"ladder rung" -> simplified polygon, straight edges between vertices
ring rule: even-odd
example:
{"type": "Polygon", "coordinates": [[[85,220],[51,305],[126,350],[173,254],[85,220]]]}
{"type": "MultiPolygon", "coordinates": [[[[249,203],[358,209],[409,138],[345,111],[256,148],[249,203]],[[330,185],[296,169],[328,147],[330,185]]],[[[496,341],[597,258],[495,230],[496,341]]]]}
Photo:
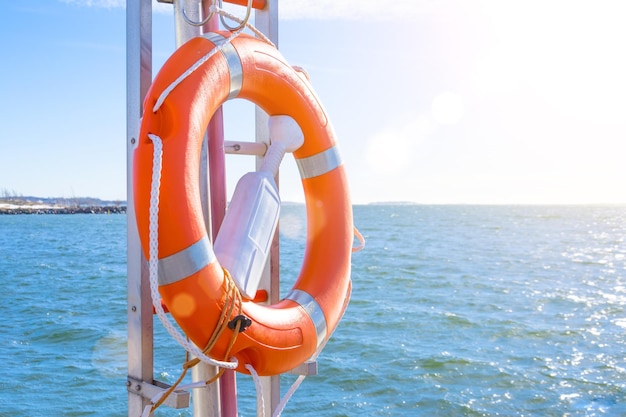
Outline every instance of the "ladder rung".
{"type": "Polygon", "coordinates": [[[255,142],[233,141],[224,141],[224,149],[226,154],[232,154],[251,155],[262,156],[266,154],[267,148],[267,144],[260,142],[255,142]]]}
{"type": "MultiPolygon", "coordinates": [[[[263,10],[266,6],[266,0],[253,0],[252,4],[252,8],[260,10],[263,10]]],[[[226,2],[243,6],[247,6],[247,0],[225,0],[226,2]]],[[[157,2],[162,3],[173,4],[173,0],[157,0],[157,2]]]]}

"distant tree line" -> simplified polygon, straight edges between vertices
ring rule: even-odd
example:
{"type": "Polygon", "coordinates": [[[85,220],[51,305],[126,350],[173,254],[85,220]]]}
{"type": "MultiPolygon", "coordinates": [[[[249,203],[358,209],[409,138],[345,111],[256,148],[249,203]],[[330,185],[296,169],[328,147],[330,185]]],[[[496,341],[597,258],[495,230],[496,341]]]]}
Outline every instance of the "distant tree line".
{"type": "Polygon", "coordinates": [[[6,188],[2,188],[0,191],[0,196],[5,199],[20,197],[22,197],[22,194],[18,193],[14,190],[10,190],[6,188]]]}

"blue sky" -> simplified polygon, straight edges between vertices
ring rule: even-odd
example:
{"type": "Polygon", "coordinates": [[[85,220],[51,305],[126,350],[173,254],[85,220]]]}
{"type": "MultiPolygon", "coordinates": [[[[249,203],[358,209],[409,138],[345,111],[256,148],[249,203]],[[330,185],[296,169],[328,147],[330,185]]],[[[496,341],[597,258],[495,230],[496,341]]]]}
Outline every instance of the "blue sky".
{"type": "MultiPolygon", "coordinates": [[[[348,170],[354,203],[378,201],[413,201],[423,203],[626,203],[626,49],[625,2],[615,1],[399,0],[388,2],[373,0],[320,1],[280,0],[279,48],[291,63],[305,68],[333,123],[348,170]]],[[[118,0],[25,0],[5,3],[0,19],[3,64],[0,80],[0,190],[23,195],[66,197],[92,196],[107,199],[126,199],[125,2],[118,0]]],[[[159,5],[153,21],[155,73],[175,48],[171,6],[159,5]]],[[[233,102],[226,105],[226,139],[252,138],[253,126],[250,103],[233,102]]],[[[281,192],[285,201],[303,199],[293,161],[288,157],[281,173],[281,192]]],[[[238,176],[253,166],[250,157],[228,157],[230,191],[238,176]]]]}

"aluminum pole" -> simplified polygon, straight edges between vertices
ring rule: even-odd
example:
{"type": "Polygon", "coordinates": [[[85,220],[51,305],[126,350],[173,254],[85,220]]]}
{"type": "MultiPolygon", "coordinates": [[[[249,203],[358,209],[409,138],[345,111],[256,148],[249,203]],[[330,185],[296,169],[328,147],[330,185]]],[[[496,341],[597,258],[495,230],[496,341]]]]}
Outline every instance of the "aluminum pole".
{"type": "MultiPolygon", "coordinates": [[[[224,178],[223,165],[219,167],[219,154],[223,154],[223,128],[221,108],[210,122],[203,142],[201,160],[200,191],[204,217],[208,235],[213,241],[225,209],[225,205],[221,212],[214,207],[214,201],[219,202],[225,194],[225,185],[221,188],[214,178],[224,178]],[[216,162],[213,154],[218,155],[216,162]],[[216,142],[219,148],[214,150],[216,142]]],[[[184,20],[183,11],[190,20],[197,22],[203,21],[211,3],[211,0],[174,0],[174,9],[176,40],[176,46],[179,47],[191,38],[199,36],[206,30],[215,30],[218,26],[217,16],[213,17],[204,27],[191,25],[184,20]]],[[[224,412],[233,408],[233,402],[236,417],[236,390],[231,387],[225,387],[228,401],[221,401],[220,394],[223,376],[219,381],[206,387],[193,390],[193,416],[198,417],[210,417],[227,416],[224,412]]],[[[218,373],[218,368],[201,362],[192,369],[192,381],[204,381],[212,378],[218,373]]]]}
{"type": "MultiPolygon", "coordinates": [[[[262,277],[259,288],[265,289],[268,293],[268,304],[276,304],[279,300],[280,294],[279,283],[280,279],[279,274],[279,232],[278,226],[272,244],[269,261],[266,266],[266,269],[262,277]]],[[[255,11],[255,27],[267,36],[274,44],[278,49],[278,0],[266,0],[265,8],[255,11]]],[[[264,402],[265,407],[264,411],[265,415],[272,415],[280,401],[280,375],[268,377],[261,377],[261,383],[264,397],[269,400],[264,402]]],[[[269,145],[270,140],[268,123],[269,117],[264,111],[257,106],[255,110],[256,141],[269,145]]],[[[259,168],[263,158],[257,157],[256,162],[257,169],[259,168]]],[[[275,182],[279,184],[278,173],[275,182]]]]}
{"type": "Polygon", "coordinates": [[[149,400],[142,395],[142,385],[131,381],[153,381],[153,317],[148,275],[142,268],[143,261],[141,247],[135,219],[132,178],[133,168],[133,152],[137,143],[143,100],[150,86],[152,78],[152,8],[150,0],[137,0],[127,2],[126,17],[127,97],[127,127],[126,138],[127,160],[127,286],[128,326],[128,417],[140,416],[145,406],[149,404],[149,400]]]}

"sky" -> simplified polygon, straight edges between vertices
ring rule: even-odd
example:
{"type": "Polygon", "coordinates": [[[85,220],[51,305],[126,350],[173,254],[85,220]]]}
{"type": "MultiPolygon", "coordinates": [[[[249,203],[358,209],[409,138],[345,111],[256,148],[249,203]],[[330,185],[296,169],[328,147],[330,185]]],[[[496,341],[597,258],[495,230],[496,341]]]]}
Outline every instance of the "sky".
{"type": "MultiPolygon", "coordinates": [[[[384,2],[377,0],[279,0],[279,50],[291,64],[304,67],[333,124],[347,169],[352,200],[356,204],[386,201],[406,201],[429,204],[587,204],[626,203],[626,24],[626,2],[619,0],[582,1],[572,0],[399,0],[384,2]]],[[[126,97],[125,2],[121,0],[23,0],[4,3],[0,23],[2,65],[0,69],[0,194],[47,197],[96,197],[109,200],[126,200],[126,97]]],[[[175,48],[172,6],[153,3],[153,72],[157,72],[175,48]]],[[[252,104],[236,100],[225,104],[226,140],[253,140],[254,124],[252,104]]],[[[281,194],[284,201],[304,200],[293,158],[288,155],[281,169],[281,194]]],[[[227,156],[229,194],[240,175],[253,168],[252,157],[227,156]]]]}

